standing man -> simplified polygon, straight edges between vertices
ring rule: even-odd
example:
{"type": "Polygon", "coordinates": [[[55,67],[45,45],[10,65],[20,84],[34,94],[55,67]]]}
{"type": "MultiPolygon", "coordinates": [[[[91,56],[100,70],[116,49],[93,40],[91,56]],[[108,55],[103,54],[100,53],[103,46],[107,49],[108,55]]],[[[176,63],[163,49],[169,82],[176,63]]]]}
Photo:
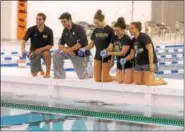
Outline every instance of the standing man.
{"type": "Polygon", "coordinates": [[[77,75],[79,79],[85,79],[89,77],[87,69],[87,65],[89,62],[90,51],[86,51],[83,55],[78,55],[78,49],[81,48],[82,48],[89,44],[88,43],[87,37],[84,29],[79,25],[73,23],[72,20],[71,15],[67,12],[65,13],[63,13],[59,18],[64,28],[59,44],[59,49],[54,52],[53,57],[53,64],[54,74],[54,78],[60,79],[64,79],[66,75],[65,76],[64,65],[64,59],[70,59],[72,62],[77,75]]]}
{"type": "Polygon", "coordinates": [[[38,13],[36,17],[36,25],[31,27],[27,30],[25,35],[21,43],[21,50],[23,57],[26,53],[25,46],[26,42],[29,38],[31,39],[31,43],[29,56],[31,63],[31,73],[33,77],[37,76],[38,72],[41,72],[41,75],[44,75],[44,78],[49,78],[50,76],[51,58],[50,49],[52,48],[53,44],[53,32],[50,28],[45,25],[46,17],[47,16],[43,13],[38,13]],[[41,58],[43,58],[46,64],[46,73],[44,73],[44,72],[41,65],[41,58]]]}

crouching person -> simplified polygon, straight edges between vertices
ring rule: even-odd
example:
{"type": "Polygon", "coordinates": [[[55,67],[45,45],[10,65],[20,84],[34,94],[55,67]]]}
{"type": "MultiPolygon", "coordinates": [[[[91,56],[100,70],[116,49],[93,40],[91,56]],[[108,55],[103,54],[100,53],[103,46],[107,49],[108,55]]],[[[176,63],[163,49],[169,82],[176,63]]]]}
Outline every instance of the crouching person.
{"type": "Polygon", "coordinates": [[[38,72],[41,72],[41,75],[44,75],[45,78],[49,78],[50,76],[51,58],[50,49],[52,48],[53,44],[53,33],[52,29],[51,29],[45,25],[46,17],[46,15],[42,13],[38,13],[36,17],[36,25],[29,28],[28,29],[21,43],[21,48],[22,56],[25,56],[27,53],[25,47],[26,41],[28,41],[28,39],[31,39],[31,42],[30,51],[28,55],[29,58],[31,62],[31,73],[33,77],[37,76],[38,72]],[[46,64],[46,73],[42,68],[41,61],[42,57],[46,64]]]}
{"type": "Polygon", "coordinates": [[[86,35],[85,31],[81,26],[76,24],[72,22],[72,19],[70,14],[66,12],[67,13],[63,13],[59,18],[64,28],[59,44],[59,49],[54,52],[53,57],[53,64],[54,74],[54,78],[59,79],[65,79],[66,75],[64,68],[64,60],[66,59],[70,59],[73,65],[77,75],[79,79],[86,79],[90,77],[87,68],[87,64],[89,63],[90,51],[87,51],[82,54],[79,54],[78,52],[80,48],[82,48],[88,44],[87,36],[86,35]]]}

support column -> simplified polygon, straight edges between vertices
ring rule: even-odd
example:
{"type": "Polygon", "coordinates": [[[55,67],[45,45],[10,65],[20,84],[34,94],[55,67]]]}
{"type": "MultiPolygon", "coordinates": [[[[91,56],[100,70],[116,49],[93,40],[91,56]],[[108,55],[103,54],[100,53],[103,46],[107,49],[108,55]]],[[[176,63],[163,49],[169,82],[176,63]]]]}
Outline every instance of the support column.
{"type": "Polygon", "coordinates": [[[21,40],[24,36],[26,31],[27,21],[27,0],[21,0],[17,1],[17,39],[21,40]]]}

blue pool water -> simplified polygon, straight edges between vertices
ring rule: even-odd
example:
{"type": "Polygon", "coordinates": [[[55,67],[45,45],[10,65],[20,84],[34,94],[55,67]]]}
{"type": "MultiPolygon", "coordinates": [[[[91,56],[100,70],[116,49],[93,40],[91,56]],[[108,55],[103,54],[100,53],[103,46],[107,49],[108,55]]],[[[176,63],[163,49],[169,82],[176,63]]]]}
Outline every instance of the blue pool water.
{"type": "Polygon", "coordinates": [[[125,130],[130,131],[137,130],[141,131],[164,130],[180,130],[184,129],[182,127],[172,126],[164,126],[144,124],[140,124],[132,122],[117,121],[111,120],[104,120],[96,118],[82,117],[67,115],[52,114],[44,113],[40,112],[28,111],[17,109],[1,108],[1,130],[24,130],[31,131],[29,130],[39,131],[46,131],[50,130],[54,131],[61,130],[59,131],[66,130],[78,131],[89,130],[98,130],[96,131],[105,130],[103,131],[110,130],[118,130],[123,131],[125,130]]]}

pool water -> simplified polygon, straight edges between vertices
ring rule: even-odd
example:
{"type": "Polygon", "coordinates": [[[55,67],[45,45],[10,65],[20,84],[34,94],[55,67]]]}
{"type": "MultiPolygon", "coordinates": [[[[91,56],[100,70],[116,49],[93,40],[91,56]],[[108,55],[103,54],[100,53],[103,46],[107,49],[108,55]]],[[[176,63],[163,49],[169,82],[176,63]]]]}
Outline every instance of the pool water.
{"type": "Polygon", "coordinates": [[[60,131],[64,130],[79,131],[90,130],[103,131],[110,130],[131,131],[135,130],[140,131],[146,131],[159,130],[163,131],[170,130],[183,130],[183,127],[173,126],[165,126],[150,124],[141,124],[133,122],[128,122],[111,120],[99,119],[98,118],[84,117],[68,115],[56,114],[43,113],[41,112],[27,111],[19,109],[1,108],[1,130],[17,130],[38,131],[48,131],[50,130],[55,131],[60,130],[60,131]]]}

